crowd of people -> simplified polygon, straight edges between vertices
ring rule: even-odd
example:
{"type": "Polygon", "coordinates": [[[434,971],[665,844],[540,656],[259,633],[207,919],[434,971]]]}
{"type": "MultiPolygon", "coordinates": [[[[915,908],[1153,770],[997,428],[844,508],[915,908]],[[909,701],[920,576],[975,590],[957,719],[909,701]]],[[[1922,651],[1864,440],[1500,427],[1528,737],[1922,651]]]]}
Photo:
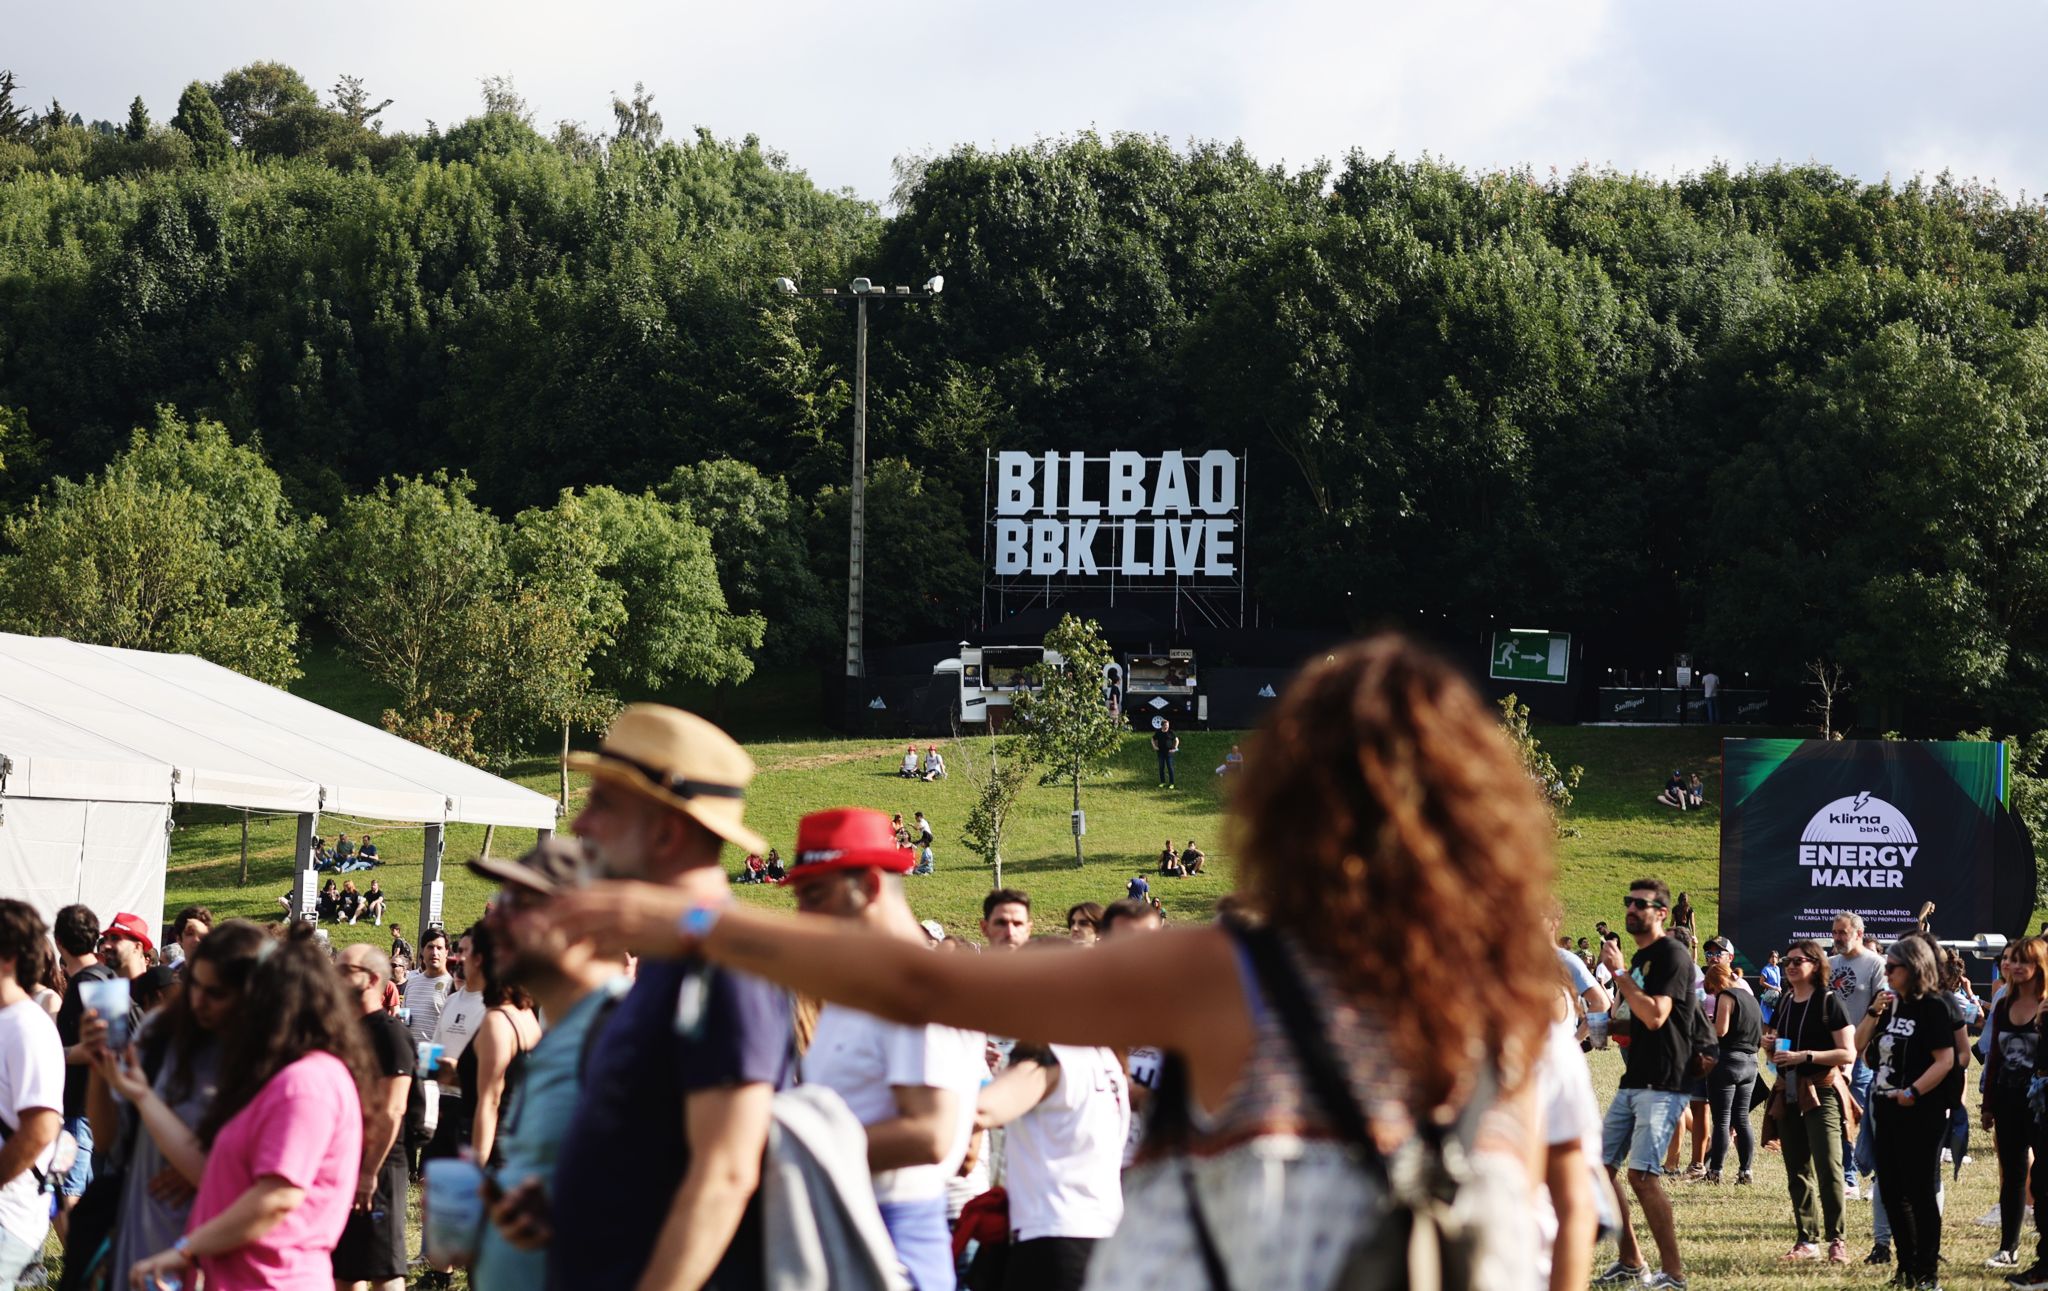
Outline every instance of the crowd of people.
{"type": "MultiPolygon", "coordinates": [[[[805,815],[785,867],[790,913],[734,904],[721,849],[782,861],[745,819],[752,760],[710,722],[658,705],[627,707],[594,752],[571,755],[591,784],[573,831],[515,859],[469,863],[498,888],[476,925],[332,951],[309,921],[268,928],[188,908],[173,927],[180,960],[150,1000],[139,985],[161,958],[142,919],[65,907],[50,930],[25,902],[0,903],[0,1289],[22,1285],[56,1210],[67,1285],[400,1291],[461,1269],[488,1291],[801,1287],[1040,1289],[1688,1286],[1666,1179],[1752,1183],[1756,1102],[1788,1165],[1790,1261],[1848,1262],[1845,1199],[1870,1175],[1874,1250],[1906,1286],[1934,1286],[1941,1265],[1940,1161],[1969,1066],[1967,989],[1954,958],[1924,935],[1871,947],[1853,914],[1835,920],[1831,950],[1800,940],[1752,984],[1725,937],[1695,943],[1691,903],[1652,877],[1628,885],[1620,927],[1558,938],[1549,817],[1487,707],[1444,661],[1398,637],[1376,637],[1307,667],[1277,702],[1234,799],[1239,886],[1212,921],[1169,928],[1149,894],[1068,907],[1059,935],[1038,936],[1029,894],[1000,888],[982,902],[979,953],[912,908],[901,818],[845,807],[805,815]],[[1625,1074],[1603,1119],[1584,1053],[1619,1045],[1625,1074]],[[425,1242],[409,1251],[405,1217],[423,1193],[425,1242]]],[[[2017,1271],[2021,1222],[2040,1154],[2033,1085],[2048,941],[2011,946],[1983,1030],[1984,1122],[1999,1138],[2001,1267],[2018,1287],[2048,1286],[2047,1264],[2017,1271]]]]}

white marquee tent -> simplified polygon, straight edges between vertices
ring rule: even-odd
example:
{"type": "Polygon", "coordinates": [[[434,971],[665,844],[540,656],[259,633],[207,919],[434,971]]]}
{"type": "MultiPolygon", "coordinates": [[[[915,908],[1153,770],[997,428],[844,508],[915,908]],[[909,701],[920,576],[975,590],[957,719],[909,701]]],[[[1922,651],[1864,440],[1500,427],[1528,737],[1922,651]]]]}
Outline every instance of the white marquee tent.
{"type": "Polygon", "coordinates": [[[61,905],[82,901],[105,919],[125,909],[155,921],[162,913],[173,804],[209,804],[301,815],[301,838],[309,841],[319,812],[426,826],[430,837],[426,878],[438,898],[440,832],[450,821],[549,830],[556,824],[556,800],[196,657],[99,647],[59,639],[0,634],[0,894],[30,901],[48,920],[61,905]]]}

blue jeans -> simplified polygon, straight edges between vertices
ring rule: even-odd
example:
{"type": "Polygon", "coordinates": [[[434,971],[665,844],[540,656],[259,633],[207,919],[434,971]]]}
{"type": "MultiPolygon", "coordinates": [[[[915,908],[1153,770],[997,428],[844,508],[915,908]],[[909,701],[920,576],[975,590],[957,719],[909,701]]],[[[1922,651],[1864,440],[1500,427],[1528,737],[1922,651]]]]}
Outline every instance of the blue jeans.
{"type": "Polygon", "coordinates": [[[1619,1089],[1611,1103],[1603,1124],[1602,1158],[1614,1170],[1626,1169],[1650,1175],[1662,1175],[1665,1156],[1675,1131],[1688,1110],[1691,1100],[1688,1093],[1643,1089],[1619,1089]]]}
{"type": "Polygon", "coordinates": [[[1157,752],[1159,784],[1168,786],[1175,785],[1175,754],[1166,752],[1157,752]]]}
{"type": "Polygon", "coordinates": [[[908,1272],[913,1291],[955,1291],[957,1286],[945,1197],[917,1201],[882,1202],[878,1207],[898,1256],[908,1272]]]}
{"type": "MultiPolygon", "coordinates": [[[[1859,1058],[1853,1065],[1849,1078],[1852,1095],[1858,1107],[1865,1111],[1867,1120],[1874,1070],[1863,1063],[1859,1058]]],[[[1843,1175],[1846,1187],[1856,1187],[1858,1177],[1853,1143],[1844,1136],[1843,1175]]]]}

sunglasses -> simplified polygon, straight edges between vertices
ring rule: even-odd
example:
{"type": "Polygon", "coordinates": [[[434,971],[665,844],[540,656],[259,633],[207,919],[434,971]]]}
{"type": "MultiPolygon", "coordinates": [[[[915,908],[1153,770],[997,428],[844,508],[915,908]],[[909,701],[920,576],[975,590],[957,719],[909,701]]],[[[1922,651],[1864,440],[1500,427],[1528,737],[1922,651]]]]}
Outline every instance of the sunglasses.
{"type": "Polygon", "coordinates": [[[1782,961],[1784,965],[1789,966],[1802,964],[1817,965],[1819,961],[1807,956],[1794,954],[1785,956],[1782,961]]]}
{"type": "Polygon", "coordinates": [[[1630,910],[1666,909],[1667,907],[1663,901],[1647,900],[1628,896],[1623,898],[1624,908],[1630,910]]]}

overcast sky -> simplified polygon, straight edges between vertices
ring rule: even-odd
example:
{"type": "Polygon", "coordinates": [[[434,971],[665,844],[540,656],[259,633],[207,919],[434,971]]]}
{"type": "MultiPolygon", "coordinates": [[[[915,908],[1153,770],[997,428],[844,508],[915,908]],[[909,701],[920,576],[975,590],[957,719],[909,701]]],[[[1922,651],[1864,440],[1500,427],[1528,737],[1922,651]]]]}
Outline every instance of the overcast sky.
{"type": "Polygon", "coordinates": [[[589,6],[521,0],[361,0],[345,5],[289,0],[211,0],[196,6],[81,0],[59,5],[0,0],[0,66],[12,66],[27,99],[118,121],[137,92],[164,121],[184,84],[260,58],[289,62],[323,93],[342,72],[363,76],[376,98],[393,97],[387,129],[452,123],[476,112],[480,77],[511,74],[543,130],[564,119],[608,127],[610,94],[644,80],[672,137],[700,124],[727,138],[754,133],[826,186],[886,200],[894,159],[969,144],[1006,146],[1085,129],[1244,140],[1262,160],[1298,166],[1360,148],[1372,154],[1437,154],[1468,168],[1608,166],[1668,177],[1712,164],[1819,160],[1868,180],[1947,170],[2036,197],[2048,188],[2048,0],[1891,3],[1887,0],[1716,0],[1678,5],[1666,0],[1185,0],[1048,0],[1000,5],[979,0],[617,0],[589,6]]]}

